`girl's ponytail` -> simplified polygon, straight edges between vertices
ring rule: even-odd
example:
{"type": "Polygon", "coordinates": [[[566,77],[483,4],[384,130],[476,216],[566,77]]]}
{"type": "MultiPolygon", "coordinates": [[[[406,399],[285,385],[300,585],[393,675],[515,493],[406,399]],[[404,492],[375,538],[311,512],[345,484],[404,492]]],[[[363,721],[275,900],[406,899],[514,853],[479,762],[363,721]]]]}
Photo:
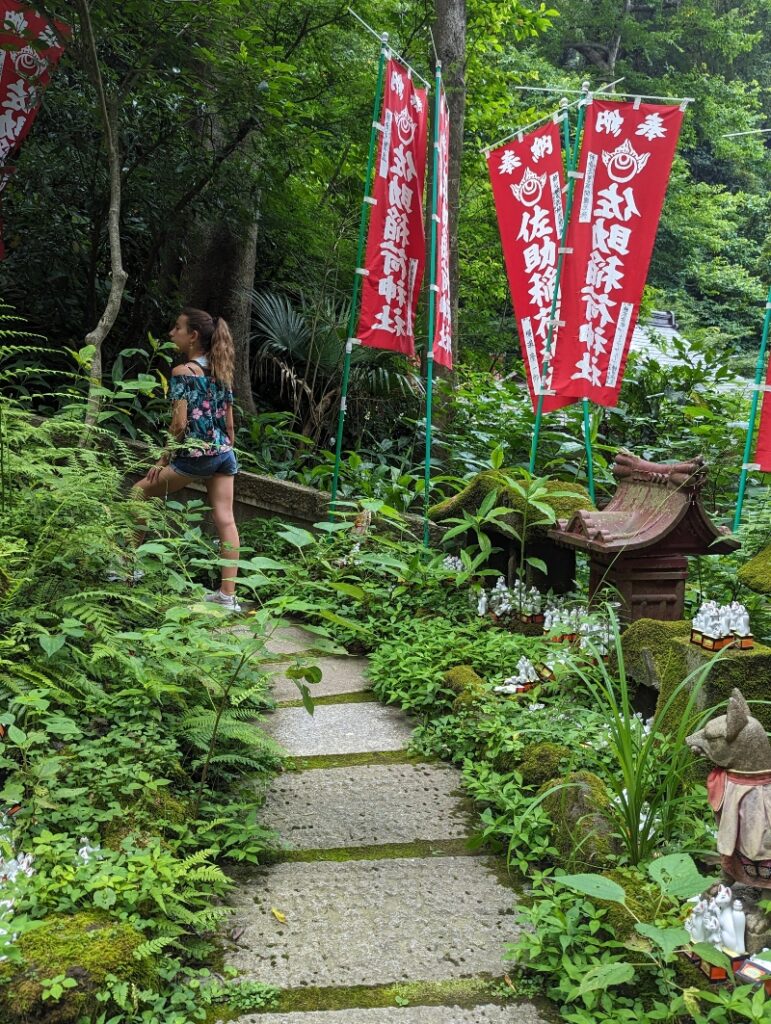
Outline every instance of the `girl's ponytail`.
{"type": "Polygon", "coordinates": [[[211,376],[232,389],[235,370],[235,347],[233,338],[228,324],[222,317],[213,317],[214,330],[211,339],[211,345],[209,353],[211,376]]]}
{"type": "Polygon", "coordinates": [[[202,346],[209,359],[211,376],[226,386],[232,388],[235,371],[235,346],[229,326],[222,317],[213,317],[207,312],[191,307],[184,307],[181,313],[187,318],[189,330],[198,332],[202,346]]]}

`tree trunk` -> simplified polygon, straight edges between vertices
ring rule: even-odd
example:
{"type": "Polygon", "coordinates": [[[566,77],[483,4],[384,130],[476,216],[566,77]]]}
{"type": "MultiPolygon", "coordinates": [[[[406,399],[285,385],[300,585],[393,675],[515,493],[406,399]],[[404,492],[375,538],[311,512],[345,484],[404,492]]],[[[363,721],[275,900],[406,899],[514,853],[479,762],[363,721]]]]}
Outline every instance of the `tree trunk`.
{"type": "Polygon", "coordinates": [[[438,57],[441,61],[450,119],[448,198],[450,226],[450,277],[452,300],[453,348],[453,360],[457,361],[459,349],[459,279],[458,230],[461,169],[463,149],[466,96],[465,68],[466,64],[466,0],[435,0],[435,15],[434,34],[438,57]]]}
{"type": "Polygon", "coordinates": [[[85,345],[94,345],[86,420],[86,424],[93,425],[96,421],[101,401],[96,391],[102,385],[102,350],[104,341],[115,323],[119,312],[128,275],[123,267],[120,229],[121,209],[122,170],[117,128],[118,114],[118,101],[108,98],[101,72],[89,6],[86,0],[75,0],[84,42],[84,63],[95,90],[108,158],[110,185],[110,194],[108,216],[108,233],[110,253],[111,277],[110,290],[105,308],[95,328],[85,336],[85,345]]]}
{"type": "Polygon", "coordinates": [[[200,223],[188,240],[189,248],[195,255],[183,272],[181,286],[185,304],[204,309],[215,315],[221,315],[228,321],[234,338],[236,353],[236,364],[234,385],[241,408],[252,415],[256,413],[251,383],[250,346],[252,299],[258,231],[258,217],[235,232],[225,223],[216,221],[200,223]]]}

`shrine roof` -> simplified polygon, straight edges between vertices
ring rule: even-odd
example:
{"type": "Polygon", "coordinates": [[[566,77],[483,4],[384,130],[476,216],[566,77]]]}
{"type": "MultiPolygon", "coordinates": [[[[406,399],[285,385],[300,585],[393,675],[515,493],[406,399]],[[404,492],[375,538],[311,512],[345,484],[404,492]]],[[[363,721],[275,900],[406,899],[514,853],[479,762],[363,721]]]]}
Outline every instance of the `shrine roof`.
{"type": "Polygon", "coordinates": [[[723,533],[713,522],[703,507],[700,494],[706,478],[706,467],[701,457],[686,463],[654,464],[621,451],[617,456],[612,469],[618,483],[617,490],[607,507],[601,511],[583,510],[576,512],[570,520],[562,520],[548,535],[558,544],[592,552],[637,552],[655,547],[657,555],[669,552],[686,555],[727,554],[739,548],[739,542],[723,533]]]}

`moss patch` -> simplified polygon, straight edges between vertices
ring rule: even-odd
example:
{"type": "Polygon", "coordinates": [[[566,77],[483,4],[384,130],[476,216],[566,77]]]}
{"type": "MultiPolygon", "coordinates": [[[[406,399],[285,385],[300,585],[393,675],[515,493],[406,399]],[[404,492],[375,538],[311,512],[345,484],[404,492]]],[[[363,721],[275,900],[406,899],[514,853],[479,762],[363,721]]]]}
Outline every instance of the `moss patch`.
{"type": "Polygon", "coordinates": [[[597,900],[597,905],[606,908],[607,913],[602,926],[616,941],[624,941],[634,933],[636,920],[647,923],[654,923],[661,900],[660,889],[647,876],[633,868],[618,868],[602,873],[605,877],[615,882],[623,888],[626,896],[626,907],[614,902],[597,900]]]}
{"type": "Polygon", "coordinates": [[[564,745],[548,742],[529,744],[525,749],[519,767],[526,785],[539,786],[558,776],[570,760],[572,755],[570,749],[564,745]]]}
{"type": "Polygon", "coordinates": [[[304,850],[278,851],[270,855],[269,862],[286,862],[303,863],[321,861],[329,861],[340,862],[362,860],[382,860],[391,859],[472,856],[480,853],[479,849],[469,849],[469,839],[457,839],[455,840],[420,840],[409,843],[377,844],[365,846],[304,850]]]}
{"type": "Polygon", "coordinates": [[[771,594],[771,545],[762,550],[742,566],[737,573],[737,580],[749,589],[761,594],[771,594]]]}
{"type": "Polygon", "coordinates": [[[347,754],[334,754],[299,756],[287,759],[285,763],[285,769],[301,771],[327,768],[376,765],[436,763],[438,759],[425,757],[411,753],[405,750],[395,751],[351,753],[347,754]]]}
{"type": "Polygon", "coordinates": [[[481,1003],[509,1003],[500,996],[500,987],[493,978],[476,978],[465,980],[451,980],[440,982],[407,982],[386,985],[333,988],[312,987],[285,991],[279,997],[278,1002],[271,1012],[283,1013],[387,1007],[403,1005],[395,1000],[406,1001],[411,1005],[422,1006],[459,1006],[469,1008],[481,1003]]]}
{"type": "MultiPolygon", "coordinates": [[[[686,639],[678,639],[673,642],[673,648],[680,651],[685,664],[686,675],[713,662],[706,678],[698,704],[700,709],[710,708],[727,701],[733,688],[738,687],[749,702],[769,700],[769,680],[771,676],[771,648],[756,644],[754,648],[745,651],[725,650],[717,656],[692,644],[686,639]]],[[[751,712],[763,725],[766,730],[771,730],[771,706],[760,703],[751,703],[751,712]]]]}
{"type": "Polygon", "coordinates": [[[683,620],[665,621],[643,618],[635,621],[624,632],[622,638],[622,649],[627,673],[635,682],[660,689],[662,680],[669,670],[669,662],[673,655],[671,648],[671,641],[678,637],[690,637],[690,623],[683,620]]]}
{"type": "Polygon", "coordinates": [[[57,915],[46,918],[41,927],[20,937],[18,946],[23,962],[19,964],[7,962],[0,964],[1,1019],[9,1024],[19,1022],[44,1021],[48,1024],[67,1024],[97,1012],[95,995],[104,985],[107,973],[143,988],[153,988],[156,973],[150,959],[135,960],[134,953],[145,940],[138,931],[99,912],[82,912],[66,916],[57,915]],[[75,979],[78,986],[68,990],[59,1002],[42,1001],[42,980],[63,976],[75,979]]]}
{"type": "Polygon", "coordinates": [[[446,672],[443,678],[443,685],[454,693],[458,694],[467,689],[472,689],[481,687],[484,684],[482,679],[470,665],[461,665],[453,668],[446,672]]]}
{"type": "MultiPolygon", "coordinates": [[[[315,706],[322,706],[374,702],[378,699],[371,690],[355,691],[318,697],[314,697],[311,689],[311,695],[315,706]]],[[[302,699],[278,702],[276,708],[297,708],[304,707],[302,699]]]]}
{"type": "MultiPolygon", "coordinates": [[[[461,516],[464,510],[473,513],[477,511],[485,497],[493,490],[498,490],[498,504],[512,509],[511,515],[504,517],[505,522],[521,533],[525,505],[519,493],[504,484],[505,470],[488,470],[475,476],[465,488],[453,496],[429,509],[428,515],[431,520],[438,522],[457,516],[461,516]]],[[[553,508],[558,519],[570,519],[575,512],[582,509],[592,509],[594,506],[585,488],[577,483],[550,479],[546,484],[546,488],[550,493],[568,492],[565,496],[545,499],[553,508]]],[[[545,536],[549,526],[528,526],[527,536],[545,536]]],[[[540,519],[540,514],[534,510],[531,518],[540,519]]],[[[514,471],[508,471],[510,475],[515,476],[514,471]]]]}
{"type": "Polygon", "coordinates": [[[547,795],[543,801],[543,807],[552,821],[551,839],[559,853],[561,866],[569,867],[586,867],[595,869],[606,866],[615,858],[617,851],[612,832],[610,797],[603,781],[592,772],[580,771],[547,782],[541,789],[541,794],[556,786],[562,787],[547,795]]]}

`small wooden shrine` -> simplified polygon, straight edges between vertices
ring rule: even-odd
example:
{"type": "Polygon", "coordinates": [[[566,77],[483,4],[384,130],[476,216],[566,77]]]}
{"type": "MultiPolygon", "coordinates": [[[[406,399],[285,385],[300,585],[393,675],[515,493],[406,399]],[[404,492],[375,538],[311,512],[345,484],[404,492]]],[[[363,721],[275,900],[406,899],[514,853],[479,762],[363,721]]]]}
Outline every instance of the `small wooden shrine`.
{"type": "Polygon", "coordinates": [[[685,584],[688,573],[688,556],[726,554],[736,551],[740,544],[714,525],[702,505],[701,492],[707,477],[707,467],[701,455],[688,463],[654,464],[622,451],[616,457],[611,470],[619,485],[609,504],[601,511],[577,511],[570,520],[562,520],[548,534],[559,545],[588,553],[590,560],[590,594],[609,588],[622,601],[622,616],[629,622],[644,617],[663,620],[683,619],[685,584]]]}

